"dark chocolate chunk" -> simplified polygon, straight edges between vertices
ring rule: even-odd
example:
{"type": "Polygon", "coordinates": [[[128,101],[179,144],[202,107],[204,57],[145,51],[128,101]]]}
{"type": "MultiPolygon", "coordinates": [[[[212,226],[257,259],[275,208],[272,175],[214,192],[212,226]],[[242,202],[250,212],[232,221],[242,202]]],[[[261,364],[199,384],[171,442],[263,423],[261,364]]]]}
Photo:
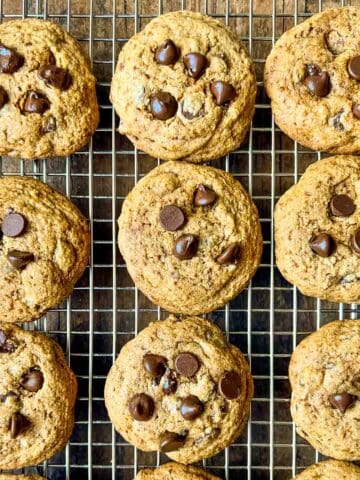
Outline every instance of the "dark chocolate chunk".
{"type": "Polygon", "coordinates": [[[208,206],[213,205],[216,201],[218,197],[218,196],[213,190],[206,186],[202,184],[200,184],[195,191],[194,196],[193,202],[195,206],[208,206]]]}
{"type": "Polygon", "coordinates": [[[146,371],[150,373],[150,375],[154,378],[159,378],[163,376],[166,370],[167,360],[165,357],[159,355],[151,354],[146,354],[143,358],[143,365],[146,371]]]}
{"type": "Polygon", "coordinates": [[[154,402],[152,398],[148,395],[141,393],[142,394],[137,394],[132,397],[129,404],[129,410],[131,415],[135,420],[140,421],[148,421],[153,416],[155,405],[154,407],[154,402]]]}
{"type": "Polygon", "coordinates": [[[167,452],[175,451],[183,447],[186,441],[186,436],[184,435],[178,434],[173,432],[165,431],[160,437],[160,449],[161,451],[166,453],[167,452]]]}
{"type": "Polygon", "coordinates": [[[20,55],[16,53],[13,49],[8,48],[1,44],[0,45],[0,73],[6,73],[11,74],[15,72],[22,66],[24,62],[24,58],[20,55]]]}
{"type": "Polygon", "coordinates": [[[29,252],[25,252],[17,250],[12,250],[8,251],[7,256],[8,261],[13,267],[17,269],[21,269],[31,262],[34,261],[34,256],[33,254],[29,252]]]}
{"type": "Polygon", "coordinates": [[[58,89],[63,91],[67,90],[70,86],[71,82],[71,76],[67,70],[60,67],[54,65],[49,64],[42,66],[39,70],[38,74],[40,78],[44,81],[46,85],[51,86],[58,89]]]}
{"type": "Polygon", "coordinates": [[[35,392],[39,391],[42,387],[44,382],[44,378],[42,372],[39,370],[30,370],[22,376],[19,382],[22,387],[26,390],[30,392],[35,392]]]}
{"type": "Polygon", "coordinates": [[[322,257],[329,257],[332,253],[334,247],[334,243],[332,237],[326,233],[320,232],[319,234],[315,235],[310,239],[309,243],[310,247],[313,251],[313,252],[322,257]]]}
{"type": "Polygon", "coordinates": [[[343,414],[344,414],[347,409],[351,406],[352,406],[356,399],[357,398],[353,395],[348,393],[343,393],[339,394],[330,395],[329,400],[332,406],[337,409],[343,414]]]}
{"type": "Polygon", "coordinates": [[[204,412],[204,407],[202,403],[199,398],[193,395],[189,395],[187,398],[182,399],[180,407],[180,412],[183,418],[187,420],[194,420],[200,416],[204,412]]]}
{"type": "Polygon", "coordinates": [[[217,105],[220,106],[227,104],[236,97],[236,91],[234,87],[230,84],[226,82],[221,81],[217,81],[210,84],[210,90],[215,99],[217,105]]]}
{"type": "Polygon", "coordinates": [[[160,91],[155,95],[151,99],[150,105],[152,114],[155,118],[163,121],[168,119],[172,117],[176,114],[178,106],[176,99],[169,93],[160,91]]]}
{"type": "Polygon", "coordinates": [[[236,264],[239,262],[241,254],[241,250],[240,245],[236,242],[234,242],[227,247],[223,251],[216,259],[217,263],[222,264],[236,264]]]}
{"type": "Polygon", "coordinates": [[[190,378],[194,376],[198,371],[200,367],[200,363],[196,355],[189,352],[182,352],[176,357],[175,362],[175,366],[177,373],[186,377],[190,378]]]}
{"type": "Polygon", "coordinates": [[[160,222],[164,229],[168,231],[175,231],[179,229],[184,225],[185,221],[185,215],[181,209],[175,205],[167,205],[161,210],[160,215],[160,222]]]}
{"type": "Polygon", "coordinates": [[[38,92],[31,90],[26,95],[23,107],[23,113],[33,113],[42,114],[50,108],[50,103],[46,96],[38,92]]]}
{"type": "Polygon", "coordinates": [[[334,195],[330,202],[330,208],[332,215],[339,217],[347,217],[353,214],[355,210],[355,205],[352,199],[348,196],[344,194],[339,195],[334,195]]]}
{"type": "Polygon", "coordinates": [[[174,254],[178,259],[183,260],[187,260],[192,258],[196,255],[198,248],[198,237],[194,235],[190,234],[186,234],[179,237],[175,242],[174,250],[174,254]]]}
{"type": "Polygon", "coordinates": [[[24,417],[21,413],[17,412],[12,414],[9,427],[10,431],[10,435],[12,439],[14,439],[18,437],[21,433],[27,429],[30,424],[26,417],[24,417]]]}
{"type": "Polygon", "coordinates": [[[25,217],[19,213],[12,212],[5,215],[2,223],[1,228],[3,235],[10,237],[17,237],[24,233],[26,228],[27,222],[25,217]]]}
{"type": "Polygon", "coordinates": [[[230,401],[239,397],[241,393],[241,378],[238,372],[232,371],[227,371],[222,374],[219,380],[218,384],[219,390],[222,396],[230,401]]]}
{"type": "Polygon", "coordinates": [[[353,78],[358,81],[360,81],[360,56],[353,56],[348,62],[347,66],[349,75],[353,78]]]}
{"type": "Polygon", "coordinates": [[[184,56],[183,61],[186,68],[189,76],[197,80],[204,72],[208,65],[207,58],[203,55],[199,53],[193,52],[184,56]]]}
{"type": "Polygon", "coordinates": [[[155,52],[155,60],[157,64],[164,65],[170,65],[175,64],[179,57],[179,51],[175,44],[169,39],[163,42],[160,46],[158,46],[155,52]]]}

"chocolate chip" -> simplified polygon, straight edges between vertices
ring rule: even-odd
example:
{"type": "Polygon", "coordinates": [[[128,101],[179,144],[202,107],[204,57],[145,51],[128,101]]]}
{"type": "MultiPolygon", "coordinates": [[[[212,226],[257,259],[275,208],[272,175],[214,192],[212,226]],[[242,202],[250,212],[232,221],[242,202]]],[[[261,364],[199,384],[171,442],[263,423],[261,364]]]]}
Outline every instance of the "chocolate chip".
{"type": "Polygon", "coordinates": [[[355,118],[360,119],[360,104],[354,104],[352,108],[352,112],[355,118]]]}
{"type": "Polygon", "coordinates": [[[308,89],[310,93],[316,96],[321,97],[325,97],[329,93],[330,89],[330,78],[328,72],[319,71],[318,67],[312,65],[308,67],[309,75],[305,77],[304,82],[308,89]]]}
{"type": "Polygon", "coordinates": [[[176,114],[178,106],[176,99],[169,93],[160,91],[155,95],[152,98],[150,103],[151,111],[154,117],[160,120],[166,120],[172,117],[176,114]]]}
{"type": "Polygon", "coordinates": [[[194,235],[190,234],[186,234],[181,236],[176,240],[174,248],[174,254],[177,258],[181,260],[185,260],[193,258],[196,254],[198,249],[198,237],[194,235]]]}
{"type": "Polygon", "coordinates": [[[329,400],[332,406],[337,409],[343,414],[344,414],[347,409],[348,408],[355,402],[356,398],[354,395],[347,393],[343,393],[341,394],[337,394],[331,395],[329,396],[329,400]]]}
{"type": "Polygon", "coordinates": [[[193,202],[195,206],[206,206],[213,205],[216,201],[218,197],[218,196],[213,190],[206,186],[202,184],[200,184],[195,191],[194,195],[193,202]]]}
{"type": "Polygon", "coordinates": [[[163,452],[169,452],[177,450],[184,446],[184,445],[186,441],[186,437],[185,435],[181,435],[173,432],[165,431],[160,437],[160,450],[163,452]]]}
{"type": "Polygon", "coordinates": [[[194,376],[198,371],[200,367],[200,363],[196,355],[188,352],[182,352],[176,357],[175,362],[175,366],[177,373],[186,377],[190,378],[194,376]]]}
{"type": "Polygon", "coordinates": [[[34,261],[34,256],[33,254],[29,252],[25,252],[17,250],[10,250],[7,254],[7,259],[10,264],[16,269],[21,269],[31,262],[34,261]]]}
{"type": "Polygon", "coordinates": [[[12,353],[14,352],[16,348],[13,342],[11,341],[3,330],[0,330],[0,353],[12,353]]]}
{"type": "Polygon", "coordinates": [[[353,249],[356,253],[360,254],[360,229],[359,227],[351,237],[351,244],[353,249]]]}
{"type": "Polygon", "coordinates": [[[6,214],[4,218],[1,227],[2,232],[5,236],[10,237],[17,237],[24,233],[26,228],[27,222],[25,217],[19,213],[12,213],[14,212],[6,214]]]}
{"type": "Polygon", "coordinates": [[[330,119],[330,122],[331,120],[333,126],[335,129],[336,130],[341,132],[345,130],[345,127],[343,123],[342,122],[343,111],[340,111],[340,112],[330,119]]]}
{"type": "Polygon", "coordinates": [[[223,250],[223,251],[216,259],[217,263],[222,264],[220,265],[227,264],[236,264],[239,262],[241,254],[241,250],[240,245],[236,242],[231,244],[223,250]]]}
{"type": "Polygon", "coordinates": [[[44,133],[48,133],[52,131],[56,130],[56,120],[53,116],[49,116],[43,129],[44,133]]]}
{"type": "Polygon", "coordinates": [[[163,228],[168,231],[175,231],[179,229],[184,225],[185,221],[185,216],[183,212],[180,208],[175,205],[167,205],[161,210],[160,215],[160,222],[163,228]]]}
{"type": "Polygon", "coordinates": [[[194,109],[194,111],[189,111],[185,109],[191,107],[190,105],[185,105],[185,101],[184,100],[181,104],[181,111],[183,116],[188,120],[192,120],[195,118],[197,118],[203,116],[204,112],[203,108],[201,107],[197,109],[194,109]]]}
{"type": "Polygon", "coordinates": [[[177,380],[175,375],[173,371],[169,370],[169,372],[164,376],[162,389],[163,389],[164,394],[169,395],[175,393],[177,389],[177,380]]]}
{"type": "Polygon", "coordinates": [[[143,358],[143,365],[146,371],[154,378],[159,378],[163,376],[166,370],[167,360],[165,357],[159,355],[151,354],[146,354],[143,358]]]}
{"type": "Polygon", "coordinates": [[[131,415],[135,420],[142,421],[148,421],[152,416],[154,412],[154,403],[153,399],[149,396],[143,393],[137,394],[132,397],[129,404],[129,410],[131,415]]]}
{"type": "Polygon", "coordinates": [[[175,64],[179,57],[179,51],[175,44],[170,39],[166,39],[160,46],[158,46],[155,52],[155,60],[157,64],[164,65],[170,65],[175,64]]]}
{"type": "Polygon", "coordinates": [[[210,84],[210,90],[216,101],[216,104],[219,106],[227,104],[236,97],[236,91],[234,87],[230,84],[226,82],[221,81],[217,81],[210,84]]]}
{"type": "Polygon", "coordinates": [[[312,237],[309,242],[310,247],[313,251],[315,253],[320,256],[325,258],[330,256],[332,252],[334,247],[334,243],[332,237],[326,233],[322,232],[312,237]]]}
{"type": "Polygon", "coordinates": [[[38,391],[42,388],[44,380],[42,372],[39,370],[30,370],[22,376],[19,382],[22,387],[26,390],[30,392],[36,392],[38,391]]]}
{"type": "Polygon", "coordinates": [[[24,62],[24,58],[13,50],[4,46],[0,44],[0,73],[7,73],[11,74],[15,72],[22,66],[24,62]]]}
{"type": "Polygon", "coordinates": [[[353,214],[355,210],[355,205],[352,199],[348,196],[344,194],[339,194],[341,195],[336,195],[332,197],[330,204],[330,208],[332,215],[339,217],[347,217],[353,214]]]}
{"type": "Polygon", "coordinates": [[[26,95],[25,101],[22,109],[23,113],[35,113],[42,114],[50,108],[50,103],[48,99],[42,94],[38,92],[34,91],[29,91],[26,95]]]}
{"type": "Polygon", "coordinates": [[[360,387],[360,373],[359,373],[355,375],[352,380],[352,384],[358,388],[360,387]]]}
{"type": "Polygon", "coordinates": [[[17,438],[17,436],[27,429],[30,423],[29,422],[21,413],[17,412],[12,414],[10,422],[10,435],[12,439],[13,439],[17,438]]]}
{"type": "Polygon", "coordinates": [[[233,371],[227,371],[222,374],[219,380],[218,385],[219,390],[221,395],[225,398],[229,400],[235,399],[239,397],[241,393],[241,377],[237,372],[233,371]]]}
{"type": "Polygon", "coordinates": [[[204,407],[199,398],[193,395],[189,395],[188,397],[184,398],[181,402],[180,408],[180,412],[183,418],[187,420],[194,420],[200,416],[204,412],[204,407]]]}
{"type": "Polygon", "coordinates": [[[60,67],[54,65],[49,64],[42,66],[39,70],[38,74],[40,78],[44,81],[46,85],[51,86],[58,89],[63,91],[67,90],[70,86],[71,82],[71,76],[67,70],[60,67]]]}
{"type": "Polygon", "coordinates": [[[2,108],[8,101],[8,96],[6,91],[1,85],[0,88],[0,108],[2,108]]]}
{"type": "Polygon", "coordinates": [[[198,79],[204,72],[208,65],[207,59],[203,54],[193,52],[188,54],[184,56],[183,61],[186,68],[189,76],[193,78],[198,79]]]}
{"type": "Polygon", "coordinates": [[[358,81],[360,81],[360,56],[354,56],[356,57],[352,57],[348,62],[347,67],[349,75],[353,78],[358,81]]]}

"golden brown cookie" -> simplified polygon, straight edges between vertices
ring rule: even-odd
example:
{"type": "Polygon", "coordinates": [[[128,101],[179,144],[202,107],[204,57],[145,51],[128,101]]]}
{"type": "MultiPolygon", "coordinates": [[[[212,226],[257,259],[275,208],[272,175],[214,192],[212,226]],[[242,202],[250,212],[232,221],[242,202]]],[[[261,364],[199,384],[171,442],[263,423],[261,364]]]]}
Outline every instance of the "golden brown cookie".
{"type": "Polygon", "coordinates": [[[187,464],[215,455],[231,443],[241,432],[248,417],[250,404],[253,394],[253,383],[248,364],[240,351],[234,346],[228,343],[220,329],[209,321],[195,317],[186,317],[181,319],[171,316],[166,320],[152,323],[123,347],[106,380],[105,393],[105,401],[109,416],[117,431],[128,441],[144,451],[162,451],[175,461],[187,464]]]}
{"type": "Polygon", "coordinates": [[[201,162],[218,158],[235,149],[243,139],[253,116],[256,91],[256,80],[251,59],[237,36],[217,20],[191,11],[179,11],[163,15],[151,21],[144,30],[131,38],[121,50],[111,88],[111,100],[120,118],[120,133],[127,135],[134,145],[152,156],[167,160],[184,159],[193,162],[201,162]]]}
{"type": "Polygon", "coordinates": [[[346,7],[330,9],[315,15],[284,33],[276,43],[266,62],[264,79],[267,92],[271,100],[271,104],[276,122],[283,131],[293,139],[312,149],[336,153],[355,153],[360,151],[360,60],[359,52],[360,24],[360,7],[346,7]]]}
{"type": "Polygon", "coordinates": [[[292,387],[291,406],[291,414],[296,425],[298,434],[306,439],[310,444],[324,455],[340,460],[360,460],[360,431],[359,427],[360,409],[360,320],[346,320],[333,322],[324,326],[318,331],[305,338],[297,347],[292,356],[289,369],[289,379],[292,387]]]}
{"type": "Polygon", "coordinates": [[[202,469],[191,466],[174,463],[167,463],[155,469],[144,469],[140,471],[137,475],[134,480],[219,480],[219,478],[214,476],[202,469]]]}
{"type": "Polygon", "coordinates": [[[25,331],[14,325],[2,323],[0,327],[0,449],[0,469],[15,469],[37,464],[51,457],[63,448],[71,435],[74,423],[74,407],[77,391],[77,384],[75,376],[67,365],[62,351],[58,344],[42,333],[30,331],[25,331]]]}
{"type": "Polygon", "coordinates": [[[0,177],[0,230],[1,234],[0,245],[0,307],[2,314],[2,321],[11,322],[19,322],[30,321],[40,317],[48,309],[55,306],[67,297],[82,274],[88,262],[90,238],[88,222],[74,204],[68,199],[45,184],[31,177],[0,177]]]}
{"type": "Polygon", "coordinates": [[[0,24],[0,155],[7,155],[29,159],[72,154],[88,142],[97,127],[99,116],[95,88],[95,79],[90,70],[89,62],[81,50],[79,44],[57,24],[39,19],[18,19],[0,24]]]}
{"type": "Polygon", "coordinates": [[[297,286],[303,294],[335,302],[356,303],[360,301],[360,158],[352,156],[336,156],[319,161],[309,166],[299,182],[288,190],[279,200],[275,209],[275,241],[277,266],[284,277],[291,283],[297,286]]]}
{"type": "Polygon", "coordinates": [[[156,304],[174,313],[195,314],[213,311],[233,298],[247,285],[259,265],[262,251],[262,238],[257,209],[241,184],[229,174],[218,169],[181,162],[167,162],[156,168],[138,183],[125,200],[119,220],[119,246],[130,274],[137,286],[156,304]]]}
{"type": "Polygon", "coordinates": [[[342,479],[351,480],[360,480],[360,468],[357,466],[350,463],[334,460],[327,460],[316,464],[315,464],[307,468],[302,472],[295,477],[294,476],[294,480],[338,480],[342,479]]]}

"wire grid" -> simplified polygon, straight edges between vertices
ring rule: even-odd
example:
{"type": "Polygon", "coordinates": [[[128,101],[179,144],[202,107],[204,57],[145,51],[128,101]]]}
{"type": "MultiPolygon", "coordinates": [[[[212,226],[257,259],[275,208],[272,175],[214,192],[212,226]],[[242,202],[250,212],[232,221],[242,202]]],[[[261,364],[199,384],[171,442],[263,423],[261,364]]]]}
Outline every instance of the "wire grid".
{"type": "MultiPolygon", "coordinates": [[[[248,426],[234,444],[218,455],[203,462],[203,466],[223,479],[287,480],[304,467],[318,460],[319,456],[304,440],[297,436],[289,412],[288,360],[295,346],[304,336],[331,320],[357,317],[357,305],[340,305],[305,297],[283,279],[274,265],[273,210],[276,199],[294,183],[309,164],[320,156],[293,142],[276,128],[262,83],[264,62],[275,40],[287,29],[324,8],[343,5],[341,1],[301,0],[227,0],[212,1],[158,0],[0,0],[1,21],[25,17],[47,18],[59,23],[74,35],[89,54],[98,83],[98,94],[101,112],[100,126],[89,145],[71,157],[30,162],[18,161],[3,157],[0,162],[1,173],[36,176],[69,196],[90,219],[92,240],[91,260],[88,268],[69,299],[37,322],[24,328],[44,330],[61,344],[79,381],[79,394],[74,432],[65,450],[38,467],[24,469],[25,474],[37,472],[51,479],[131,480],[143,466],[155,466],[167,460],[162,454],[141,452],[128,444],[113,430],[106,413],[103,400],[103,389],[106,375],[122,345],[152,320],[164,318],[167,314],[150,303],[133,285],[116,245],[116,222],[124,198],[138,180],[159,163],[136,149],[115,131],[119,121],[108,100],[109,88],[118,53],[128,38],[141,29],[154,17],[162,13],[185,8],[212,15],[232,27],[246,44],[254,60],[258,82],[256,113],[247,139],[238,150],[213,164],[230,172],[248,188],[259,210],[265,243],[262,263],[250,286],[226,307],[208,316],[226,331],[228,338],[246,354],[255,380],[255,394],[248,426]]],[[[360,5],[360,0],[350,3],[360,5]]]]}

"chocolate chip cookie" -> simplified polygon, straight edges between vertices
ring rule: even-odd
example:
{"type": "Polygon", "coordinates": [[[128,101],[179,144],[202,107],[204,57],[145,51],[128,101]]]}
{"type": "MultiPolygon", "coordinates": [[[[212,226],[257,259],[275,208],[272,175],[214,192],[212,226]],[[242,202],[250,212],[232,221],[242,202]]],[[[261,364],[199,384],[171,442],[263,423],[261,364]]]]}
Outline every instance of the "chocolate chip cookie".
{"type": "Polygon", "coordinates": [[[14,325],[2,323],[0,327],[0,449],[0,469],[15,469],[39,463],[51,457],[65,446],[72,431],[74,422],[74,407],[77,391],[77,384],[75,376],[67,365],[62,351],[58,344],[42,333],[31,331],[25,331],[14,325]]]}
{"type": "Polygon", "coordinates": [[[329,323],[303,340],[295,350],[292,356],[289,369],[289,379],[292,387],[291,406],[291,414],[296,425],[298,434],[305,438],[311,445],[325,455],[340,460],[358,460],[360,456],[360,431],[359,427],[360,409],[360,322],[356,319],[329,323]]]}
{"type": "Polygon", "coordinates": [[[335,302],[360,303],[360,193],[358,187],[360,176],[360,163],[358,157],[348,156],[336,156],[316,162],[309,167],[298,183],[289,189],[280,199],[275,208],[275,233],[277,266],[284,277],[291,283],[297,286],[303,294],[335,302]]]}
{"type": "Polygon", "coordinates": [[[199,468],[194,467],[175,463],[167,463],[155,469],[144,469],[140,471],[134,480],[219,480],[219,478],[214,476],[207,472],[199,468]]]}
{"type": "Polygon", "coordinates": [[[173,460],[188,464],[216,454],[226,447],[240,434],[248,417],[250,403],[253,393],[253,383],[247,362],[239,350],[228,343],[220,329],[209,321],[195,317],[186,317],[182,319],[171,316],[166,320],[152,323],[137,336],[123,347],[106,380],[105,393],[105,402],[110,418],[118,432],[128,441],[144,451],[160,451],[166,453],[173,460]]]}
{"type": "Polygon", "coordinates": [[[87,143],[97,127],[99,116],[95,87],[95,79],[90,70],[89,62],[82,52],[78,43],[57,24],[39,19],[18,19],[0,24],[0,155],[7,155],[29,159],[41,158],[52,156],[70,155],[87,143]]]}
{"type": "Polygon", "coordinates": [[[184,159],[193,162],[201,162],[221,157],[237,147],[243,139],[253,116],[256,91],[256,82],[252,61],[237,36],[220,22],[201,14],[188,11],[179,11],[163,15],[151,21],[142,32],[132,37],[121,51],[111,87],[111,100],[120,118],[120,133],[125,134],[136,146],[152,156],[167,160],[184,159]]]}
{"type": "Polygon", "coordinates": [[[341,479],[352,480],[360,480],[360,468],[357,466],[350,463],[334,460],[326,460],[326,461],[313,465],[307,468],[293,479],[302,480],[337,480],[341,479]]]}
{"type": "Polygon", "coordinates": [[[19,322],[30,321],[40,317],[48,309],[55,306],[70,294],[76,282],[82,274],[88,262],[90,239],[88,222],[74,204],[65,197],[40,181],[27,177],[0,177],[0,308],[2,313],[1,320],[8,322],[19,322]]]}
{"type": "Polygon", "coordinates": [[[184,162],[167,162],[156,168],[138,183],[125,200],[119,222],[119,246],[130,274],[137,286],[156,304],[174,313],[195,314],[210,312],[223,305],[234,297],[246,286],[258,267],[262,251],[262,238],[257,210],[242,185],[226,172],[210,167],[195,165],[184,162]]]}
{"type": "Polygon", "coordinates": [[[360,34],[360,8],[354,7],[329,9],[312,17],[283,34],[275,45],[266,62],[264,79],[267,92],[270,98],[276,123],[291,138],[312,149],[336,153],[354,153],[360,151],[360,59],[358,46],[360,34]]]}

